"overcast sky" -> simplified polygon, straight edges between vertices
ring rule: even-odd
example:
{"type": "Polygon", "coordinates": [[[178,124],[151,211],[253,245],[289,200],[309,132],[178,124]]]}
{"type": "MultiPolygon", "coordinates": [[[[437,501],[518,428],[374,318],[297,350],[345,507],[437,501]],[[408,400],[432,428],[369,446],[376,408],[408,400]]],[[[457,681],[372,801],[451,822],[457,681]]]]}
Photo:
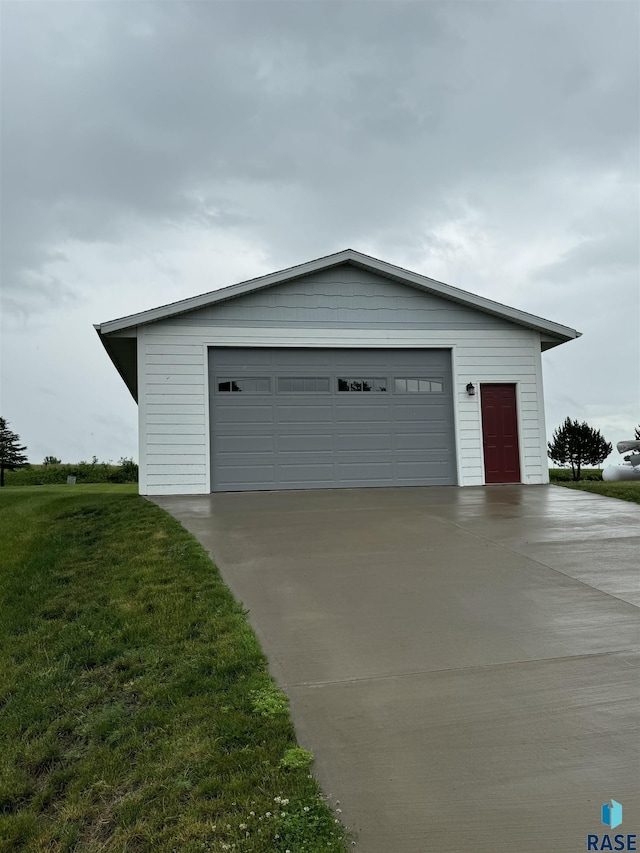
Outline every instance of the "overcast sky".
{"type": "Polygon", "coordinates": [[[613,442],[630,437],[640,418],[639,155],[639,3],[622,1],[504,2],[180,2],[9,2],[2,2],[2,375],[0,413],[22,437],[32,463],[51,453],[65,460],[137,458],[137,408],[99,341],[92,324],[205,292],[349,247],[580,330],[584,336],[543,355],[548,432],[567,416],[587,420],[613,442]]]}

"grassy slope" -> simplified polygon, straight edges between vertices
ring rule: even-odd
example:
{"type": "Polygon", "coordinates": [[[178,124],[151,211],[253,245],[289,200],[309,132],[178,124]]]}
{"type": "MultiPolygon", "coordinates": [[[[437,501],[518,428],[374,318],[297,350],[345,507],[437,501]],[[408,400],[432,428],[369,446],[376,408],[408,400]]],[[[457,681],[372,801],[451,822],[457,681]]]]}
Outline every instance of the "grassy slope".
{"type": "Polygon", "coordinates": [[[2,489],[0,507],[0,849],[39,851],[219,851],[232,849],[255,853],[343,850],[343,833],[310,776],[304,757],[299,766],[283,767],[280,760],[296,744],[286,705],[268,677],[264,657],[239,605],[235,603],[202,549],[174,519],[134,494],[135,486],[53,487],[2,489]]]}

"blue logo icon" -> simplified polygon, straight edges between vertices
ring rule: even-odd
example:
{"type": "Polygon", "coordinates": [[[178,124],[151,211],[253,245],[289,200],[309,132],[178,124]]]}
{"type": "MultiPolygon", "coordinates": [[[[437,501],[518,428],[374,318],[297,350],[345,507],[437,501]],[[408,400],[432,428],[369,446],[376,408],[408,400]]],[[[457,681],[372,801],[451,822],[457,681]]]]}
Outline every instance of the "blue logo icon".
{"type": "Polygon", "coordinates": [[[601,815],[602,823],[612,829],[618,827],[622,822],[622,805],[615,800],[611,799],[610,803],[606,803],[602,805],[601,815]]]}

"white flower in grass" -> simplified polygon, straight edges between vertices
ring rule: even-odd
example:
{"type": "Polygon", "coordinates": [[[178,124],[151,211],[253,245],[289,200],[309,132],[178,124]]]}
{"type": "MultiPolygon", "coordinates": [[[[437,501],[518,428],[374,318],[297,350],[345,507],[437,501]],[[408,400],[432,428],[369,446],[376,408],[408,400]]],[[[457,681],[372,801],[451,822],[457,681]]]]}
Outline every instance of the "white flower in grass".
{"type": "Polygon", "coordinates": [[[310,811],[310,807],[308,806],[304,806],[303,811],[306,813],[310,811]]]}

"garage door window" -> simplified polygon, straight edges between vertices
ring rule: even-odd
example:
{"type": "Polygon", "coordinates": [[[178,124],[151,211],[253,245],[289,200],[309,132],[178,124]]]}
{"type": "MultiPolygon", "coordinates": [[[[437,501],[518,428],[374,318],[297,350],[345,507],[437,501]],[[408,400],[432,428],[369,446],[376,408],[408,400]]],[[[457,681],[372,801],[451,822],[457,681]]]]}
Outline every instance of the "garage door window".
{"type": "Polygon", "coordinates": [[[383,393],[387,391],[387,382],[386,378],[338,378],[338,392],[364,392],[383,393]]]}
{"type": "Polygon", "coordinates": [[[222,393],[241,392],[257,394],[271,393],[271,380],[267,377],[260,377],[252,378],[246,377],[239,379],[230,379],[224,378],[219,380],[217,386],[217,390],[222,393]]]}
{"type": "Polygon", "coordinates": [[[442,379],[412,378],[394,378],[394,389],[396,393],[441,393],[445,390],[442,379]]]}
{"type": "Polygon", "coordinates": [[[278,393],[328,393],[330,390],[330,377],[280,377],[278,380],[278,393]]]}

